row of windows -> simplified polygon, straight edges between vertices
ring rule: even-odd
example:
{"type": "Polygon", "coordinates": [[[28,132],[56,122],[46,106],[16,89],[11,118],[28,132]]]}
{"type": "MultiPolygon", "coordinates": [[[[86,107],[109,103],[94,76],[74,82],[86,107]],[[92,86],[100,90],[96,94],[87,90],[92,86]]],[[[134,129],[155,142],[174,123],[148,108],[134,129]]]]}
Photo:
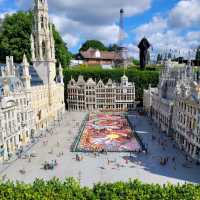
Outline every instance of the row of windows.
{"type": "MultiPolygon", "coordinates": [[[[96,95],[96,99],[101,99],[105,101],[108,100],[115,100],[115,96],[113,95],[96,95]]],[[[117,101],[124,101],[128,100],[129,101],[134,99],[132,95],[125,95],[123,96],[117,95],[116,98],[117,101]]],[[[68,99],[71,100],[79,100],[84,101],[85,99],[85,97],[84,96],[80,96],[72,95],[73,96],[68,96],[68,99]]],[[[95,98],[93,97],[87,97],[86,95],[86,101],[90,101],[91,98],[91,101],[95,101],[95,98]]]]}
{"type": "Polygon", "coordinates": [[[189,129],[194,129],[196,125],[196,119],[193,119],[185,115],[182,115],[179,111],[178,118],[178,122],[179,120],[182,124],[186,125],[189,129]]]}
{"type": "Polygon", "coordinates": [[[16,102],[17,106],[27,106],[28,104],[28,102],[26,98],[20,98],[22,99],[17,99],[16,102]]]}
{"type": "Polygon", "coordinates": [[[4,120],[6,121],[12,118],[14,118],[14,111],[13,110],[9,110],[6,112],[4,112],[4,120]]]}
{"type": "Polygon", "coordinates": [[[188,105],[187,104],[183,102],[179,102],[178,105],[183,111],[188,112],[191,114],[196,115],[196,108],[192,106],[188,105]]]}
{"type": "MultiPolygon", "coordinates": [[[[114,93],[112,94],[119,93],[123,93],[123,89],[115,89],[117,90],[113,89],[90,89],[86,88],[86,95],[90,94],[91,93],[96,93],[94,92],[99,93],[114,93]]],[[[68,88],[68,93],[71,94],[71,93],[78,94],[76,93],[81,94],[79,93],[84,94],[84,90],[83,89],[79,90],[81,89],[72,88],[74,89],[71,88],[69,90],[68,88]]],[[[127,93],[134,94],[135,90],[133,89],[127,89],[127,93]]]]}

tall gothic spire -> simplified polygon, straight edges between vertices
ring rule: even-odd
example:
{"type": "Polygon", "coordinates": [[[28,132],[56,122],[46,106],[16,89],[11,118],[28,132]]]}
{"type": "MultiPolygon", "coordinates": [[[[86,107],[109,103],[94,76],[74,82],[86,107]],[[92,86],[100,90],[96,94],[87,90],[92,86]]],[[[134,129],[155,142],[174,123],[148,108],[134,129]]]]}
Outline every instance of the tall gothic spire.
{"type": "Polygon", "coordinates": [[[35,0],[34,13],[33,31],[31,37],[31,41],[32,45],[31,46],[33,55],[34,54],[33,58],[34,58],[38,61],[55,60],[54,49],[54,41],[52,40],[53,36],[52,30],[51,26],[49,22],[48,9],[47,1],[45,0],[35,0]]]}
{"type": "Polygon", "coordinates": [[[34,13],[33,30],[31,36],[31,42],[32,58],[33,64],[34,66],[44,83],[44,84],[51,83],[54,81],[56,75],[55,62],[56,64],[55,55],[55,50],[54,41],[53,37],[52,26],[49,22],[48,7],[47,0],[35,0],[34,13]]]}

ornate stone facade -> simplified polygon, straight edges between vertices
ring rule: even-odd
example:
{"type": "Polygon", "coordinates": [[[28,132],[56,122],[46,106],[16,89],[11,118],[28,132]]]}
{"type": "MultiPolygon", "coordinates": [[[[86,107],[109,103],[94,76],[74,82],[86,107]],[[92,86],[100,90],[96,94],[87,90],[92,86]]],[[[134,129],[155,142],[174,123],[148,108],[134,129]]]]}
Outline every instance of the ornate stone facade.
{"type": "MultiPolygon", "coordinates": [[[[161,130],[174,138],[181,149],[185,151],[189,156],[198,161],[200,161],[200,95],[200,89],[199,74],[194,73],[190,62],[186,65],[182,66],[178,66],[169,60],[165,64],[165,66],[160,76],[159,84],[157,89],[152,89],[154,90],[149,96],[147,90],[145,90],[144,101],[144,108],[148,107],[148,111],[153,120],[161,130]]],[[[151,89],[149,87],[149,92],[151,89]]]]}
{"type": "Polygon", "coordinates": [[[52,26],[49,22],[47,0],[35,0],[34,14],[33,31],[31,38],[31,46],[33,67],[28,63],[25,54],[24,56],[22,64],[13,64],[13,57],[7,57],[6,61],[6,65],[0,65],[0,142],[0,159],[6,159],[10,156],[15,153],[15,151],[25,144],[41,130],[47,128],[51,123],[61,119],[65,109],[64,98],[64,88],[62,71],[62,67],[60,65],[56,76],[56,66],[54,42],[52,30],[52,26]]]}
{"type": "Polygon", "coordinates": [[[173,117],[173,121],[172,125],[173,129],[173,135],[177,143],[181,149],[182,149],[190,156],[194,159],[200,161],[200,105],[199,107],[200,99],[200,86],[196,81],[190,80],[186,81],[181,82],[177,85],[177,89],[176,91],[174,108],[173,117]]]}
{"type": "Polygon", "coordinates": [[[128,82],[128,78],[124,75],[121,79],[121,83],[116,83],[109,79],[105,85],[101,79],[97,82],[90,78],[86,82],[83,78],[83,76],[79,76],[77,83],[72,77],[69,83],[67,89],[67,95],[68,93],[67,101],[69,110],[86,110],[93,111],[91,110],[112,111],[122,111],[133,110],[135,107],[135,87],[134,83],[128,82]]]}
{"type": "Polygon", "coordinates": [[[143,96],[143,105],[144,111],[148,114],[150,114],[151,110],[152,102],[153,94],[156,93],[157,93],[157,88],[152,88],[150,84],[149,87],[146,91],[146,89],[144,89],[143,96]]]}

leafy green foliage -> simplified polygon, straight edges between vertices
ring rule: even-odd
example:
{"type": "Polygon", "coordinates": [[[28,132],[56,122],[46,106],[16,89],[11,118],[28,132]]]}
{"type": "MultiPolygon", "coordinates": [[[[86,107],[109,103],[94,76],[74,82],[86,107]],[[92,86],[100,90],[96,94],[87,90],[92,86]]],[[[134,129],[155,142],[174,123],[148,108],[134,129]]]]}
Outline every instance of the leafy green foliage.
{"type": "MultiPolygon", "coordinates": [[[[77,80],[79,75],[83,75],[85,80],[89,79],[87,78],[92,78],[97,81],[101,79],[105,83],[107,82],[109,78],[116,81],[117,82],[121,81],[121,77],[123,76],[124,72],[123,68],[111,69],[112,70],[107,69],[93,68],[92,67],[88,68],[86,67],[84,68],[64,69],[65,82],[65,86],[67,86],[67,84],[71,78],[72,77],[76,79],[74,80],[77,80]]],[[[130,81],[135,83],[136,91],[136,99],[141,101],[143,96],[143,90],[144,88],[148,88],[149,83],[150,84],[155,87],[158,83],[159,71],[154,71],[144,70],[142,71],[137,69],[131,68],[132,69],[127,69],[126,75],[128,76],[129,80],[130,81]]]]}
{"type": "Polygon", "coordinates": [[[134,61],[132,61],[135,66],[139,66],[140,65],[140,61],[135,59],[132,60],[134,61]]]}
{"type": "Polygon", "coordinates": [[[55,28],[55,26],[53,26],[53,34],[55,42],[55,50],[56,58],[57,62],[61,63],[62,66],[69,66],[71,58],[72,58],[72,56],[68,50],[67,45],[68,44],[65,44],[62,38],[59,33],[55,28]]]}
{"type": "Polygon", "coordinates": [[[30,37],[31,31],[32,25],[31,27],[32,17],[32,13],[30,12],[19,12],[12,15],[7,15],[4,20],[2,24],[2,26],[0,34],[0,60],[1,62],[5,62],[6,56],[10,55],[14,56],[15,63],[16,62],[21,62],[24,52],[27,56],[30,61],[31,55],[31,50],[30,37]]]}
{"type": "Polygon", "coordinates": [[[0,183],[0,199],[3,200],[13,199],[18,200],[24,199],[27,200],[53,200],[57,199],[62,200],[123,200],[200,200],[200,186],[191,184],[177,185],[173,185],[169,184],[162,186],[155,184],[144,184],[137,180],[127,182],[127,183],[122,182],[110,183],[101,184],[101,183],[95,185],[91,188],[85,187],[81,187],[79,183],[72,178],[67,179],[62,182],[58,179],[55,178],[49,181],[37,180],[32,184],[17,183],[15,184],[11,182],[4,183],[0,183]]]}
{"type": "Polygon", "coordinates": [[[108,51],[118,51],[120,47],[116,44],[113,44],[108,46],[108,51]]]}
{"type": "Polygon", "coordinates": [[[87,40],[82,46],[79,51],[86,51],[90,48],[97,49],[101,51],[107,51],[108,50],[106,46],[105,48],[105,45],[101,42],[97,40],[87,40]]]}
{"type": "MultiPolygon", "coordinates": [[[[22,61],[23,56],[24,52],[26,54],[29,61],[30,63],[31,59],[31,48],[30,37],[32,30],[32,12],[23,12],[21,11],[12,15],[7,15],[3,21],[1,25],[0,32],[0,62],[5,62],[5,60],[6,56],[10,55],[14,56],[14,61],[18,63],[22,61]]],[[[54,26],[53,27],[53,34],[55,42],[56,60],[62,64],[62,66],[68,66],[71,58],[71,54],[68,51],[66,45],[62,39],[60,35],[56,30],[54,26]]]]}

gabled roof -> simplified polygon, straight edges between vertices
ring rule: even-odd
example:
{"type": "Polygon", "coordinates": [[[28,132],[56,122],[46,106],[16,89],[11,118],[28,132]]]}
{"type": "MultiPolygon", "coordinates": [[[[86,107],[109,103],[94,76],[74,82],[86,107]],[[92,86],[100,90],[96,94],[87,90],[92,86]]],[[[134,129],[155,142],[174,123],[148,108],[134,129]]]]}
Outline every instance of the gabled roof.
{"type": "MultiPolygon", "coordinates": [[[[42,80],[38,74],[37,72],[31,64],[29,67],[29,71],[31,78],[31,86],[34,86],[43,85],[43,81],[42,80]]],[[[21,78],[23,70],[22,68],[22,65],[20,64],[15,64],[16,67],[21,78]]],[[[4,64],[0,63],[0,69],[4,67],[5,67],[6,64],[4,64]]]]}
{"type": "Polygon", "coordinates": [[[97,84],[97,86],[102,85],[100,86],[104,86],[104,84],[102,80],[100,79],[97,84]]]}
{"type": "Polygon", "coordinates": [[[89,78],[87,81],[87,85],[96,85],[96,84],[92,78],[89,78]]]}
{"type": "Polygon", "coordinates": [[[84,85],[85,83],[85,81],[82,75],[79,75],[77,83],[77,85],[84,85]]]}
{"type": "Polygon", "coordinates": [[[88,59],[97,59],[112,60],[120,60],[121,58],[119,54],[120,53],[118,53],[114,51],[101,51],[94,49],[91,48],[86,51],[81,51],[80,54],[83,58],[88,59]],[[100,56],[97,57],[96,54],[97,50],[98,51],[100,52],[100,56]]]}
{"type": "Polygon", "coordinates": [[[21,90],[23,86],[23,85],[20,79],[14,76],[9,76],[7,77],[0,77],[0,97],[3,93],[3,89],[4,81],[6,80],[10,90],[12,92],[16,90],[21,90]]]}

